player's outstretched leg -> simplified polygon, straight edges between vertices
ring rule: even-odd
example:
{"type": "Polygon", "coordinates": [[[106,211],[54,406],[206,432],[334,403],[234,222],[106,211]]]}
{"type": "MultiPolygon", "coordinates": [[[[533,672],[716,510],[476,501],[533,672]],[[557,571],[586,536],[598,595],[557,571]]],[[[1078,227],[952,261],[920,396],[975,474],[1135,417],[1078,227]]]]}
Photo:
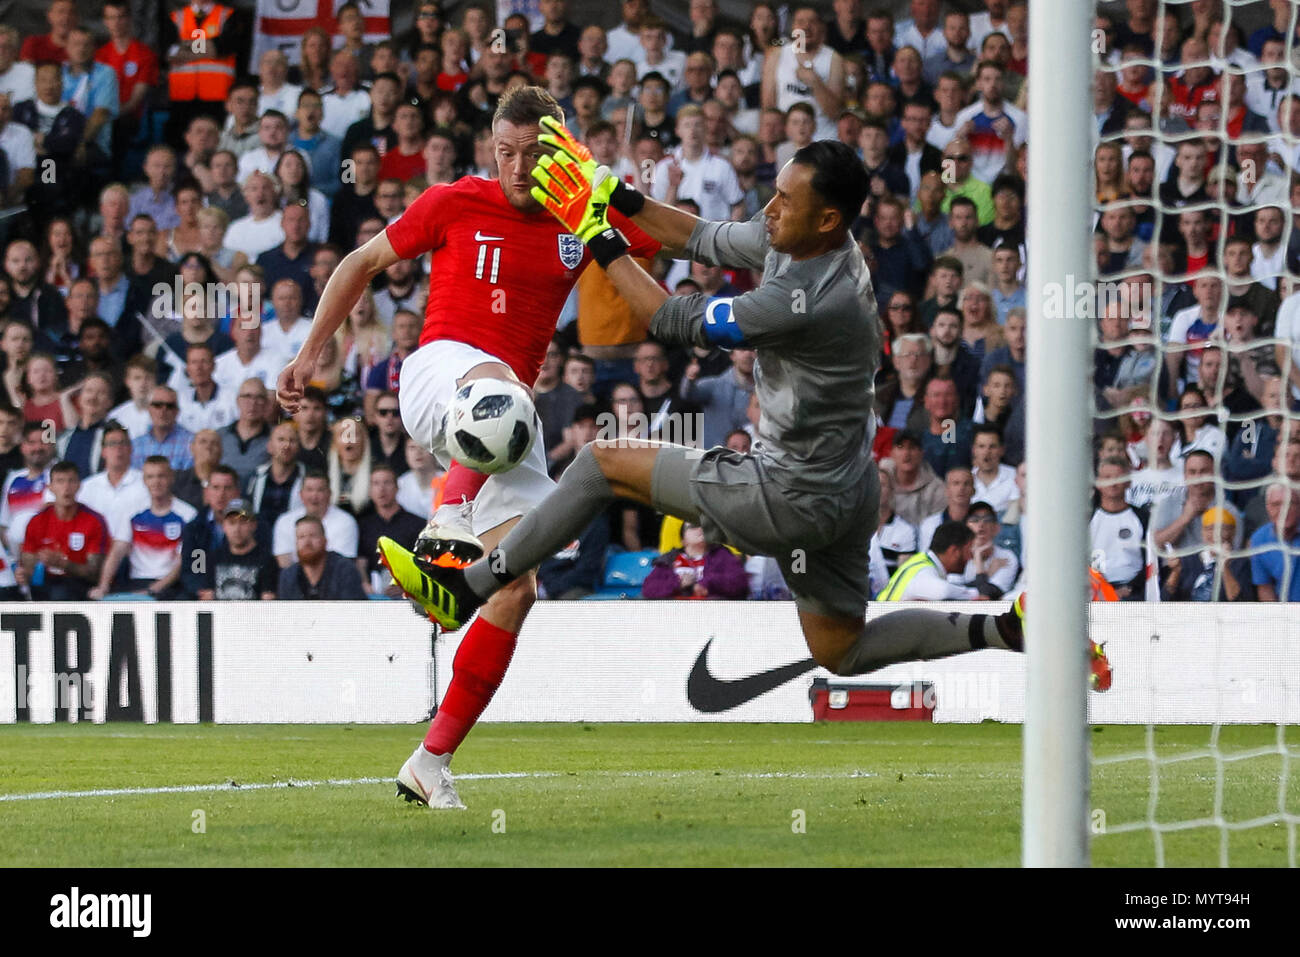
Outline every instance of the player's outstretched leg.
{"type": "MultiPolygon", "coordinates": [[[[591,520],[614,500],[615,493],[593,450],[593,444],[583,448],[564,472],[554,492],[518,522],[494,549],[466,568],[434,567],[418,564],[410,553],[385,537],[379,540],[380,552],[396,583],[448,631],[459,629],[489,597],[538,566],[544,560],[581,534],[591,520]]],[[[651,446],[644,448],[621,448],[613,450],[649,474],[658,448],[651,446]]],[[[647,476],[642,500],[647,502],[650,482],[647,476]]],[[[618,493],[627,495],[634,490],[620,486],[618,493]]]]}
{"type": "MultiPolygon", "coordinates": [[[[800,617],[809,646],[819,663],[840,675],[864,674],[900,662],[935,659],[987,648],[1023,651],[1025,598],[1023,593],[1014,601],[1011,609],[1001,614],[970,614],[915,608],[892,612],[866,622],[827,617],[800,610],[800,617]]],[[[1089,640],[1090,687],[1098,691],[1108,691],[1112,678],[1110,664],[1101,646],[1089,640]]]]}

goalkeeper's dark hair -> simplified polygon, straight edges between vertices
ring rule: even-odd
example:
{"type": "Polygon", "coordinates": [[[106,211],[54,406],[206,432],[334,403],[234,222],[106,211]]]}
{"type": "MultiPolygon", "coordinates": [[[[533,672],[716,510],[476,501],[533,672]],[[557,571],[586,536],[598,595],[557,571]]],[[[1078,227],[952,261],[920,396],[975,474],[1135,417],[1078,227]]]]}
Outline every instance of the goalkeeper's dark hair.
{"type": "Polygon", "coordinates": [[[518,88],[502,96],[492,120],[492,126],[503,120],[516,126],[537,125],[543,116],[550,116],[560,123],[564,123],[564,112],[557,102],[543,87],[532,85],[518,88]]]}
{"type": "Polygon", "coordinates": [[[929,548],[935,555],[941,555],[953,546],[963,547],[975,538],[975,534],[964,522],[950,521],[940,525],[933,534],[929,548]]]}
{"type": "Polygon", "coordinates": [[[827,204],[840,212],[846,230],[856,220],[869,193],[870,181],[862,162],[853,149],[844,143],[830,140],[818,140],[800,149],[792,157],[793,162],[813,169],[812,188],[827,204]]]}

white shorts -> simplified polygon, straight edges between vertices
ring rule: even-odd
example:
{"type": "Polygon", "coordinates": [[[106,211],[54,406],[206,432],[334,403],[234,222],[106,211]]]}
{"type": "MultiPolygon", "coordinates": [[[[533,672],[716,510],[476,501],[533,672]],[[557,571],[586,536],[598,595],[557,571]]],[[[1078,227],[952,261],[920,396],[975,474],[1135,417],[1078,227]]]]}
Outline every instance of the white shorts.
{"type": "MultiPolygon", "coordinates": [[[[399,388],[400,413],[407,433],[432,453],[443,468],[448,468],[451,460],[444,441],[443,422],[448,407],[457,389],[457,381],[476,366],[485,363],[504,363],[501,359],[465,343],[451,340],[437,340],[420,347],[401,364],[399,388]]],[[[521,516],[539,503],[556,485],[548,476],[544,444],[541,440],[541,425],[537,423],[538,437],[526,458],[510,471],[490,476],[474,502],[472,527],[475,534],[479,535],[513,518],[521,516]]]]}

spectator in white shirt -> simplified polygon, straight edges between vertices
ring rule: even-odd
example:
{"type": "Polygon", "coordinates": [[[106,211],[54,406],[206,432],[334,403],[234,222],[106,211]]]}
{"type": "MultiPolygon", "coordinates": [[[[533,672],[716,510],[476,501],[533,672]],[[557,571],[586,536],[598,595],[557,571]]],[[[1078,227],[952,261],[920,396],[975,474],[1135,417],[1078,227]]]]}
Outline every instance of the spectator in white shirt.
{"type": "Polygon", "coordinates": [[[638,34],[641,49],[634,58],[638,68],[638,78],[644,77],[649,72],[659,72],[668,82],[671,89],[677,89],[682,83],[686,58],[684,53],[670,49],[667,44],[667,24],[657,16],[651,15],[642,19],[638,34]]]}
{"type": "Polygon", "coordinates": [[[150,496],[144,485],[142,473],[131,466],[132,441],[125,427],[119,424],[109,424],[105,429],[100,447],[105,469],[90,476],[83,481],[77,494],[77,500],[103,516],[109,528],[117,527],[121,521],[149,507],[150,496]]]}
{"type": "Polygon", "coordinates": [[[285,278],[276,282],[271,291],[271,299],[274,321],[262,323],[261,332],[262,350],[278,358],[281,369],[297,355],[311,328],[311,321],[304,316],[302,291],[297,281],[291,278],[285,278]]]}
{"type": "Polygon", "coordinates": [[[321,127],[340,141],[345,137],[350,126],[364,117],[372,109],[369,92],[358,85],[360,65],[356,56],[345,50],[337,50],[330,60],[330,77],[333,84],[322,96],[323,117],[321,127]]]}
{"type": "Polygon", "coordinates": [[[19,59],[21,40],[19,32],[11,25],[0,26],[0,93],[10,94],[13,104],[35,99],[35,69],[33,64],[19,59]]]}
{"type": "Polygon", "coordinates": [[[895,26],[894,43],[897,48],[909,46],[917,50],[923,59],[936,54],[942,54],[947,46],[939,16],[940,8],[939,0],[911,0],[910,7],[911,17],[900,22],[895,26]]]}
{"type": "MultiPolygon", "coordinates": [[[[640,36],[641,25],[650,13],[650,0],[622,0],[622,22],[607,33],[606,41],[608,48],[604,58],[611,63],[621,59],[639,60],[643,51],[640,36]]],[[[668,33],[665,37],[665,48],[671,50],[673,46],[673,37],[668,33]]]]}
{"type": "Polygon", "coordinates": [[[289,125],[287,114],[275,109],[264,112],[260,118],[258,131],[260,146],[246,153],[240,158],[238,166],[238,178],[243,183],[254,170],[272,175],[279,160],[285,153],[288,141],[289,125]]]}
{"type": "Polygon", "coordinates": [[[299,96],[304,88],[287,82],[289,67],[288,57],[281,50],[273,49],[264,52],[259,62],[259,82],[260,91],[258,103],[258,113],[263,116],[269,110],[276,110],[287,116],[293,115],[297,109],[299,96]]]}
{"type": "Polygon", "coordinates": [[[237,390],[223,390],[213,377],[215,363],[213,349],[203,342],[188,345],[184,370],[177,369],[170,384],[176,391],[180,407],[178,423],[193,434],[203,430],[219,430],[235,420],[237,413],[232,397],[237,390]]]}
{"type": "Polygon", "coordinates": [[[1003,463],[1004,446],[1001,433],[995,425],[977,425],[973,430],[971,455],[975,499],[991,505],[996,513],[1001,513],[1019,497],[1019,491],[1015,482],[1015,469],[1003,463]]]}
{"type": "Polygon", "coordinates": [[[321,520],[324,527],[327,549],[346,558],[356,559],[358,543],[358,525],[353,517],[333,504],[328,476],[323,471],[311,470],[302,478],[299,496],[302,504],[279,516],[274,526],[272,539],[274,555],[281,568],[287,568],[295,560],[295,523],[306,514],[321,520]]]}
{"type": "Polygon", "coordinates": [[[227,248],[244,253],[250,261],[255,261],[258,255],[282,244],[285,240],[278,203],[278,184],[272,176],[259,170],[253,170],[242,182],[242,193],[249,207],[249,213],[231,223],[226,232],[224,243],[227,248]]]}
{"type": "Polygon", "coordinates": [[[1269,289],[1276,291],[1278,276],[1286,272],[1286,246],[1284,242],[1285,217],[1282,209],[1275,206],[1267,206],[1256,211],[1254,221],[1256,240],[1252,248],[1251,274],[1256,280],[1269,289]]]}
{"type": "Polygon", "coordinates": [[[985,38],[992,32],[1001,32],[1010,39],[1011,35],[1007,20],[1007,12],[1010,0],[985,0],[985,12],[977,12],[970,17],[970,33],[969,48],[974,51],[979,51],[985,38]]]}
{"type": "Polygon", "coordinates": [[[35,180],[36,154],[34,136],[31,130],[22,124],[12,121],[13,94],[0,90],[0,149],[4,154],[10,170],[10,181],[7,189],[0,197],[0,207],[18,205],[26,192],[35,180]]]}
{"type": "Polygon", "coordinates": [[[149,431],[152,427],[149,409],[149,398],[155,383],[157,364],[155,360],[145,355],[137,355],[127,362],[124,375],[124,382],[130,396],[128,400],[110,411],[109,418],[124,426],[133,440],[149,431]]]}
{"type": "Polygon", "coordinates": [[[702,108],[689,104],[678,111],[675,128],[682,145],[656,166],[651,192],[654,198],[672,205],[680,199],[693,199],[700,208],[700,217],[707,221],[722,221],[738,218],[743,211],[744,195],[733,167],[723,158],[707,151],[705,142],[706,124],[702,108]]]}
{"type": "Polygon", "coordinates": [[[975,535],[972,547],[972,556],[959,578],[960,583],[976,589],[980,594],[992,599],[999,599],[1014,586],[1019,574],[1019,563],[1015,553],[996,544],[994,540],[1000,528],[994,506],[981,500],[972,503],[965,522],[975,535]]]}

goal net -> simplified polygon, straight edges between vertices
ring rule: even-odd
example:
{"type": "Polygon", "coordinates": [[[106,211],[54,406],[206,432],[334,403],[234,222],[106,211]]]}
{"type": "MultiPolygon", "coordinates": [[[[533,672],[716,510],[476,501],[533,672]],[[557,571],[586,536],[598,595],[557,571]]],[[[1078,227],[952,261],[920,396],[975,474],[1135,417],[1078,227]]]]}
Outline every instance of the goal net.
{"type": "Polygon", "coordinates": [[[1300,196],[1300,5],[1255,0],[1100,3],[1093,29],[1093,273],[1096,314],[1093,330],[1094,501],[1090,514],[1091,567],[1126,601],[1142,601],[1116,637],[1116,681],[1125,681],[1124,659],[1177,660],[1177,666],[1140,670],[1153,724],[1142,727],[1093,729],[1090,854],[1095,864],[1148,862],[1160,866],[1296,865],[1300,796],[1300,734],[1285,721],[1300,686],[1299,657],[1282,652],[1266,663],[1266,681],[1238,680],[1233,654],[1269,654],[1267,640],[1284,640],[1291,614],[1286,605],[1247,608],[1239,603],[1300,600],[1300,353],[1300,232],[1294,229],[1293,199],[1300,196]],[[1203,690],[1205,725],[1160,724],[1161,703],[1177,683],[1203,690]],[[1170,627],[1172,602],[1203,603],[1193,632],[1170,627]]]}

